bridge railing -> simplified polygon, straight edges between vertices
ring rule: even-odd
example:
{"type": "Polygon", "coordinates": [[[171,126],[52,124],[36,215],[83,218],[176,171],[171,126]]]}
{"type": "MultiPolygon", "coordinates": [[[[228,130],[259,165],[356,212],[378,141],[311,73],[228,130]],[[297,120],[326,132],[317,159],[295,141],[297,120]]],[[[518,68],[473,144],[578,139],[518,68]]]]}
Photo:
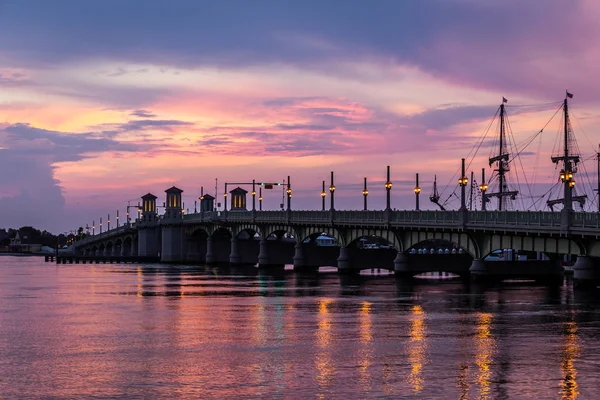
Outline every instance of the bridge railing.
{"type": "Polygon", "coordinates": [[[560,213],[553,212],[531,211],[468,211],[468,221],[470,225],[511,225],[534,226],[542,226],[551,227],[555,226],[559,227],[561,224],[561,217],[560,213]]]}
{"type": "Polygon", "coordinates": [[[445,224],[449,225],[458,223],[459,221],[460,215],[458,211],[439,211],[435,210],[429,211],[404,210],[400,211],[392,211],[390,223],[399,225],[404,224],[421,224],[434,225],[445,224]]]}
{"type": "Polygon", "coordinates": [[[590,228],[600,228],[600,213],[591,213],[577,212],[573,213],[573,217],[571,223],[573,227],[590,228]]]}
{"type": "MultiPolygon", "coordinates": [[[[370,224],[385,223],[385,215],[384,211],[336,211],[333,219],[335,223],[355,223],[370,224]]],[[[327,211],[324,213],[329,214],[327,211]]]]}
{"type": "Polygon", "coordinates": [[[120,227],[105,231],[101,233],[93,235],[88,235],[83,239],[76,242],[74,245],[78,247],[87,243],[108,238],[117,235],[124,233],[130,229],[136,229],[136,223],[130,223],[128,224],[124,224],[120,227]]]}

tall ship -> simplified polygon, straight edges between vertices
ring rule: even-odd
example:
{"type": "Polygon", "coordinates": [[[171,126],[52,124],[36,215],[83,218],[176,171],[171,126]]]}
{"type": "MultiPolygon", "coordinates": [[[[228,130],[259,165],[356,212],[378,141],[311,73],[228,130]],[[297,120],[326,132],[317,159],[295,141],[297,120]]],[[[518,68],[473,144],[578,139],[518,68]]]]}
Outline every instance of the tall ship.
{"type": "MultiPolygon", "coordinates": [[[[484,133],[478,140],[470,154],[469,167],[475,159],[479,150],[486,145],[490,145],[490,152],[486,162],[491,170],[486,178],[486,168],[481,168],[481,181],[479,187],[475,182],[472,170],[468,208],[472,210],[480,206],[480,210],[495,210],[500,211],[517,210],[517,200],[522,209],[537,209],[543,206],[551,211],[566,210],[583,210],[589,195],[583,193],[579,194],[576,184],[575,175],[583,162],[573,130],[569,108],[569,100],[574,96],[567,91],[562,102],[548,103],[544,106],[554,104],[558,108],[545,126],[518,146],[510,126],[507,110],[508,101],[504,96],[484,133]],[[543,194],[535,194],[533,188],[538,187],[548,188],[549,184],[537,182],[535,176],[528,181],[520,156],[537,138],[538,142],[538,158],[540,151],[543,130],[557,115],[561,116],[559,137],[555,142],[551,155],[551,160],[559,170],[557,183],[543,194]],[[524,184],[527,194],[521,195],[524,184]],[[556,193],[557,187],[561,187],[560,193],[556,193]],[[490,132],[495,132],[489,140],[490,132]],[[516,165],[521,167],[515,171],[516,165]]],[[[458,199],[457,189],[446,198],[442,198],[445,188],[440,193],[436,175],[429,200],[442,210],[446,210],[450,201],[454,198],[458,199]]],[[[600,194],[600,150],[595,155],[598,161],[598,183],[596,191],[600,194]]],[[[536,175],[537,161],[533,171],[536,175]]],[[[583,176],[590,175],[585,170],[583,176]]],[[[600,213],[600,201],[597,209],[600,213]]]]}

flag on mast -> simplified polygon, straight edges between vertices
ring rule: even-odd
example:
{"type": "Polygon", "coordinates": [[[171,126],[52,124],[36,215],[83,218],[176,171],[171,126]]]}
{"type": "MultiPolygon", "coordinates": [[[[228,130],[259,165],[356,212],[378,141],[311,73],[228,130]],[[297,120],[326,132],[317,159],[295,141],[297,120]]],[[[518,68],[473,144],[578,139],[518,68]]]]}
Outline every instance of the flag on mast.
{"type": "Polygon", "coordinates": [[[569,98],[573,98],[573,94],[572,94],[567,91],[566,94],[567,97],[569,98]]]}
{"type": "Polygon", "coordinates": [[[504,97],[502,97],[502,101],[503,103],[507,103],[509,101],[504,97]]]}

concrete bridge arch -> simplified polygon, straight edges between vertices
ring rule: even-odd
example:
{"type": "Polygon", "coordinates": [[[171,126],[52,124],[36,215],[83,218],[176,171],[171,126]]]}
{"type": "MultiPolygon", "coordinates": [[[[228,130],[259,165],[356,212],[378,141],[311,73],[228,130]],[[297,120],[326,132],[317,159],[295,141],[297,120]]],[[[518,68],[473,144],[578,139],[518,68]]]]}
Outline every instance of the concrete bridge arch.
{"type": "Polygon", "coordinates": [[[302,243],[308,238],[315,237],[323,234],[327,236],[331,237],[335,239],[339,247],[346,247],[348,241],[344,234],[340,229],[333,227],[303,227],[298,229],[298,237],[297,242],[302,243]]]}
{"type": "Polygon", "coordinates": [[[386,241],[398,251],[401,252],[405,249],[400,238],[396,233],[396,232],[390,229],[362,228],[360,229],[352,229],[345,231],[345,240],[347,244],[346,247],[362,238],[369,237],[375,237],[383,239],[386,241]]]}
{"type": "Polygon", "coordinates": [[[471,234],[464,232],[436,231],[402,231],[398,233],[402,240],[403,246],[405,252],[419,244],[431,240],[443,240],[452,243],[456,245],[474,258],[481,258],[481,245],[471,234]]]}
{"type": "MultiPolygon", "coordinates": [[[[530,251],[547,253],[581,255],[588,255],[588,249],[581,243],[573,239],[561,237],[556,237],[528,236],[509,234],[483,234],[478,239],[482,250],[478,258],[482,258],[495,250],[508,248],[518,250],[530,251]]],[[[600,255],[600,246],[598,249],[600,255]]]]}

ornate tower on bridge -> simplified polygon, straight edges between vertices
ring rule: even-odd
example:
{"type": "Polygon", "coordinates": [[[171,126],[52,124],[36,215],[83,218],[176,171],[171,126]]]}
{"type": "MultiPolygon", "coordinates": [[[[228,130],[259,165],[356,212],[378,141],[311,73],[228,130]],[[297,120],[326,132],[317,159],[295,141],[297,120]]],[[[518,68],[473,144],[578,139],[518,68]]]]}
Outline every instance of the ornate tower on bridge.
{"type": "Polygon", "coordinates": [[[157,212],[156,201],[157,197],[150,193],[142,196],[141,222],[138,225],[138,243],[137,254],[141,257],[156,257],[160,247],[160,229],[155,225],[158,219],[157,212]]]}
{"type": "Polygon", "coordinates": [[[209,194],[205,194],[200,197],[200,211],[203,212],[213,211],[214,209],[214,202],[215,198],[209,194]]]}
{"type": "Polygon", "coordinates": [[[165,191],[166,193],[165,214],[165,218],[181,218],[182,212],[182,208],[181,193],[184,191],[174,186],[165,191]]]}
{"type": "Polygon", "coordinates": [[[142,196],[142,211],[141,215],[142,221],[147,222],[151,222],[155,221],[157,217],[156,208],[156,201],[157,197],[150,193],[142,196]]]}
{"type": "Polygon", "coordinates": [[[232,201],[231,206],[231,211],[247,211],[246,204],[246,196],[248,192],[240,187],[236,187],[236,188],[230,191],[232,201]]]}

